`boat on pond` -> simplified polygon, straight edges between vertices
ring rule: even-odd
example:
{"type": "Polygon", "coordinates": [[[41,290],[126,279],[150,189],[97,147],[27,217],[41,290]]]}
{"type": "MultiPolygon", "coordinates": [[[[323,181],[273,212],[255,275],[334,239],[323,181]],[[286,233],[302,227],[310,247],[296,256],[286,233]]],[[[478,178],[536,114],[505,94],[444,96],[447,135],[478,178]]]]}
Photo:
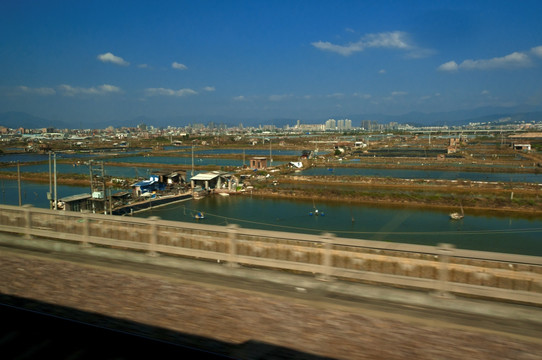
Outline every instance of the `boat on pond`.
{"type": "Polygon", "coordinates": [[[309,212],[310,217],[311,216],[315,215],[316,216],[324,216],[324,212],[322,211],[320,212],[316,207],[314,203],[314,200],[313,203],[313,208],[314,210],[309,212]]]}
{"type": "Polygon", "coordinates": [[[204,189],[200,187],[197,187],[193,189],[192,196],[194,200],[198,200],[203,198],[207,195],[207,191],[204,189]]]}
{"type": "Polygon", "coordinates": [[[201,212],[197,212],[194,216],[194,218],[198,220],[203,219],[205,218],[204,213],[201,212]]]}
{"type": "Polygon", "coordinates": [[[449,214],[451,220],[460,220],[464,218],[464,211],[461,203],[461,211],[459,212],[453,212],[449,214]]]}

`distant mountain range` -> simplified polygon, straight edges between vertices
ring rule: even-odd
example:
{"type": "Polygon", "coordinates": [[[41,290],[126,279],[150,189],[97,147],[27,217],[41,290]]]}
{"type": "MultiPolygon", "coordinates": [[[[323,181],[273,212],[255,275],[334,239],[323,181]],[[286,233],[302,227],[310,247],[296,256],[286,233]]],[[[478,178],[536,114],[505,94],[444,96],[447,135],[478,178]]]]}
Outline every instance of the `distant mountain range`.
{"type": "Polygon", "coordinates": [[[542,121],[542,108],[532,108],[528,109],[522,108],[512,108],[484,107],[475,109],[444,112],[425,113],[419,112],[411,112],[406,114],[398,115],[369,114],[367,115],[353,115],[350,119],[354,121],[370,120],[374,120],[380,123],[396,122],[402,124],[409,124],[413,126],[440,126],[444,125],[451,126],[457,126],[466,125],[470,123],[483,123],[501,121],[511,122],[526,121],[542,121]]]}
{"type": "MultiPolygon", "coordinates": [[[[409,124],[413,126],[459,126],[471,123],[483,123],[500,121],[502,123],[538,121],[542,121],[542,107],[532,107],[528,108],[522,107],[513,108],[493,107],[482,107],[477,109],[442,112],[427,113],[417,112],[412,112],[400,115],[370,114],[354,114],[347,116],[329,116],[324,119],[312,120],[301,120],[301,124],[322,124],[329,118],[342,119],[347,118],[352,120],[353,126],[358,127],[363,120],[371,120],[383,124],[394,122],[401,124],[409,124]]],[[[154,118],[142,116],[132,119],[80,125],[89,128],[105,128],[109,126],[120,127],[133,127],[142,124],[158,127],[165,127],[169,126],[180,127],[190,124],[201,123],[205,125],[212,123],[216,125],[236,126],[242,123],[244,126],[273,125],[280,128],[288,125],[293,126],[297,124],[297,119],[291,118],[278,118],[260,122],[256,120],[215,116],[211,117],[182,117],[154,118]]],[[[21,127],[28,128],[40,128],[51,127],[59,129],[66,128],[76,128],[80,127],[60,121],[44,118],[21,112],[6,112],[0,114],[0,126],[15,128],[21,127]]]]}
{"type": "Polygon", "coordinates": [[[23,112],[7,112],[3,113],[0,113],[0,126],[4,126],[10,128],[17,128],[22,127],[31,129],[40,128],[69,128],[70,126],[62,121],[58,121],[44,118],[36,116],[23,112]]]}

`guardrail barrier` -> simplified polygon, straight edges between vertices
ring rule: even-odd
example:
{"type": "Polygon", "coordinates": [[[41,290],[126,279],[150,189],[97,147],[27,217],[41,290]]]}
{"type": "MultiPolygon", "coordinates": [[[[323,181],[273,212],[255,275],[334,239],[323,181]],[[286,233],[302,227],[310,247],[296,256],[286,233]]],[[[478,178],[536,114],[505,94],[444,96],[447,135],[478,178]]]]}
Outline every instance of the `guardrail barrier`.
{"type": "Polygon", "coordinates": [[[340,238],[328,233],[316,235],[247,229],[235,225],[219,226],[160,220],[156,217],[146,218],[125,217],[79,212],[69,212],[35,208],[28,205],[21,207],[0,204],[0,232],[22,234],[25,238],[50,239],[79,243],[83,246],[92,245],[143,252],[153,255],[160,254],[223,262],[230,266],[260,267],[314,275],[324,280],[339,279],[349,281],[382,284],[433,291],[443,296],[454,294],[482,297],[532,304],[542,305],[542,257],[477,251],[457,249],[447,244],[429,246],[340,238]]]}

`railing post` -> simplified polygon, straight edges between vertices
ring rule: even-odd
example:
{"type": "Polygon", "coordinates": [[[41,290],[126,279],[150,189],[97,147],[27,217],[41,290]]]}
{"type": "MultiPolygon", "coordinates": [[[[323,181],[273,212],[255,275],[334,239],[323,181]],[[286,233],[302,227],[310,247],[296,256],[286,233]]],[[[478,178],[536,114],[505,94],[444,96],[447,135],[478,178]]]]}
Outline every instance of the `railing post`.
{"type": "Polygon", "coordinates": [[[23,208],[25,220],[25,233],[24,237],[27,239],[32,239],[31,231],[32,227],[32,211],[33,207],[29,204],[26,204],[22,206],[23,208]]]}
{"type": "Polygon", "coordinates": [[[324,252],[323,261],[322,265],[324,269],[318,278],[323,281],[328,281],[332,280],[332,248],[334,241],[335,234],[330,233],[323,233],[321,236],[321,242],[323,246],[324,252]]]}
{"type": "Polygon", "coordinates": [[[228,267],[233,268],[235,268],[239,266],[236,260],[237,258],[237,235],[239,227],[237,224],[228,224],[227,227],[229,243],[229,254],[228,267]]]}
{"type": "Polygon", "coordinates": [[[450,244],[442,243],[437,245],[437,249],[439,253],[439,258],[440,266],[438,283],[439,281],[439,288],[437,292],[437,296],[442,297],[448,298],[453,297],[449,290],[449,265],[450,255],[453,253],[454,245],[450,244]]]}
{"type": "Polygon", "coordinates": [[[156,216],[152,216],[147,219],[150,220],[149,239],[149,250],[148,255],[151,256],[157,256],[158,254],[156,251],[156,245],[158,241],[158,229],[157,222],[161,218],[156,216]]]}
{"type": "Polygon", "coordinates": [[[90,220],[89,218],[90,210],[82,210],[81,214],[82,218],[83,226],[83,241],[81,245],[84,247],[90,247],[90,242],[89,244],[90,236],[90,220]]]}

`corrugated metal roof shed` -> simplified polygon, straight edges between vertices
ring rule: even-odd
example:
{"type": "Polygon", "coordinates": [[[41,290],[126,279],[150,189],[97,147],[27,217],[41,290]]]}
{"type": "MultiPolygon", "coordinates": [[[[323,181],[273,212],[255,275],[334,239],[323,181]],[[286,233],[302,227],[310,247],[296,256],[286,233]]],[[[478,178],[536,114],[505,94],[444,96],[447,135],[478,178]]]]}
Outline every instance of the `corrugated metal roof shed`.
{"type": "Polygon", "coordinates": [[[59,199],[61,201],[66,202],[70,202],[82,200],[87,199],[91,197],[91,194],[85,193],[83,194],[78,194],[66,197],[59,199]]]}
{"type": "Polygon", "coordinates": [[[202,180],[206,181],[207,180],[211,180],[219,176],[219,174],[211,173],[201,173],[191,177],[191,180],[202,180]]]}

